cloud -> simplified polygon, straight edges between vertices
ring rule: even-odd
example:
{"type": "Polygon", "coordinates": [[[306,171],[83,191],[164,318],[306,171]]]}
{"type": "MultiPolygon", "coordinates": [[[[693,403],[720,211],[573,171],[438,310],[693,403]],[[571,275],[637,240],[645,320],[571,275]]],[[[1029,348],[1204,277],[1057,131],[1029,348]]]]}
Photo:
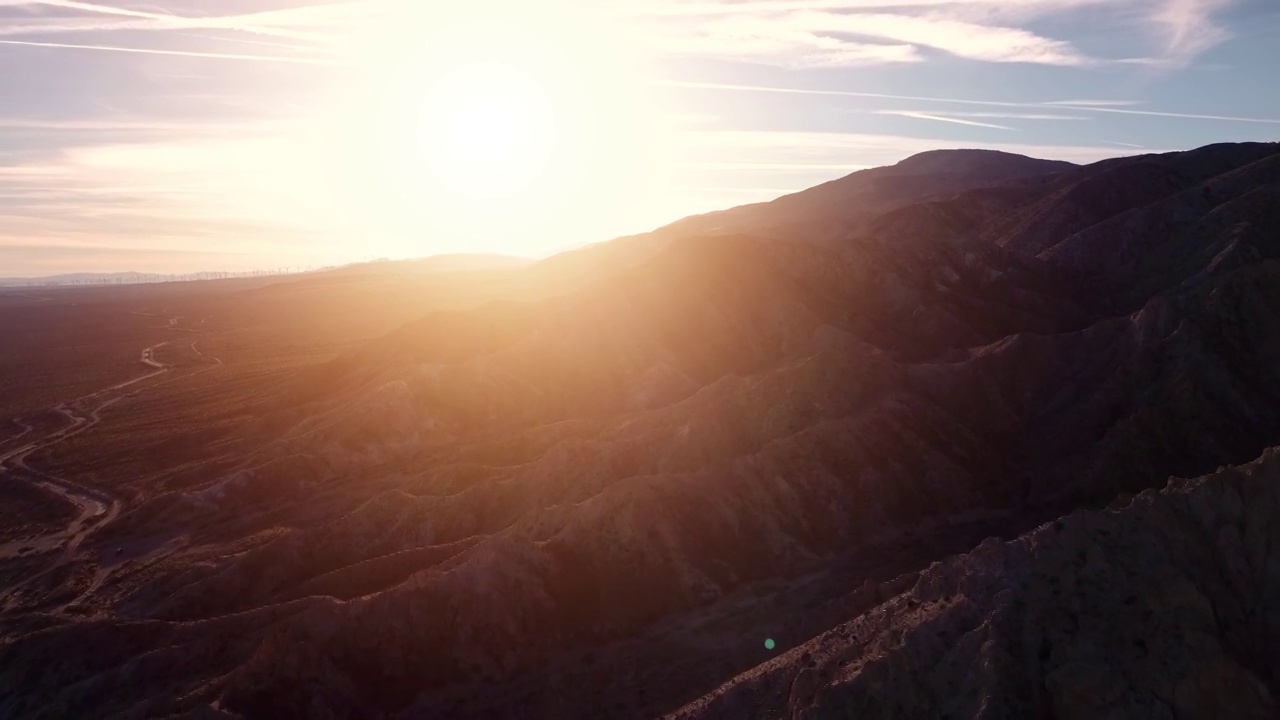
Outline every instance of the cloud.
{"type": "Polygon", "coordinates": [[[1037,107],[1034,103],[964,99],[854,91],[849,90],[814,88],[796,88],[792,87],[692,81],[678,81],[662,80],[655,83],[666,87],[713,90],[771,93],[863,98],[952,103],[999,107],[1037,107]]]}
{"type": "Polygon", "coordinates": [[[1018,130],[1013,127],[987,122],[991,119],[1009,119],[1043,121],[1083,121],[1091,118],[1075,115],[1022,112],[978,112],[956,111],[934,111],[928,112],[912,110],[876,110],[875,114],[897,116],[977,127],[1006,130],[1018,130]]]}
{"type": "Polygon", "coordinates": [[[1071,100],[1049,101],[1042,104],[1047,105],[1063,105],[1093,107],[1120,107],[1137,105],[1142,103],[1132,100],[1092,99],[1083,99],[1079,100],[1071,100]]]}
{"type": "Polygon", "coordinates": [[[788,22],[812,32],[873,36],[910,44],[925,46],[963,58],[991,62],[1013,62],[1075,66],[1090,64],[1089,60],[1074,49],[1069,43],[1045,38],[1028,31],[1016,28],[978,24],[942,17],[871,13],[802,12],[789,17],[788,22]]]}
{"type": "Polygon", "coordinates": [[[1231,34],[1213,21],[1214,15],[1232,4],[1232,0],[1161,0],[1153,18],[1154,22],[1166,32],[1166,39],[1163,58],[1174,64],[1184,64],[1209,49],[1229,38],[1231,34]]]}
{"type": "MultiPolygon", "coordinates": [[[[1280,119],[1272,118],[1249,117],[1160,111],[1150,111],[1127,109],[1116,107],[1088,106],[1077,106],[1079,110],[1091,112],[1167,118],[1218,121],[1258,124],[1265,124],[1280,125],[1280,119]]],[[[1063,104],[1061,107],[1070,107],[1063,104]]]]}
{"type": "Polygon", "coordinates": [[[185,130],[190,129],[190,125],[182,123],[167,123],[145,120],[141,121],[88,119],[81,120],[73,119],[7,117],[0,117],[0,129],[9,130],[66,131],[117,131],[121,130],[160,131],[185,130]]]}
{"type": "Polygon", "coordinates": [[[1100,0],[1022,0],[1018,2],[922,0],[890,2],[816,0],[784,2],[766,0],[762,2],[734,2],[664,3],[637,5],[625,11],[657,25],[649,29],[660,48],[673,53],[721,57],[789,66],[829,66],[913,62],[925,60],[920,47],[972,60],[1082,66],[1092,62],[1069,43],[1040,36],[1030,30],[999,24],[1000,17],[1012,19],[1096,3],[1100,0]]]}
{"type": "Polygon", "coordinates": [[[154,13],[92,3],[80,2],[73,0],[0,0],[0,7],[42,6],[83,11],[91,13],[140,18],[155,18],[164,16],[154,13]]]}
{"type": "Polygon", "coordinates": [[[168,13],[136,10],[70,0],[0,0],[0,6],[41,6],[83,12],[77,17],[39,18],[0,27],[0,35],[22,35],[119,31],[124,30],[174,30],[189,29],[230,30],[304,40],[324,40],[326,35],[303,29],[330,23],[359,14],[359,3],[340,3],[234,15],[195,17],[168,13]],[[105,21],[96,16],[128,19],[105,21]]]}
{"type": "MultiPolygon", "coordinates": [[[[927,59],[921,48],[971,60],[1081,67],[1109,62],[1086,56],[1068,41],[1046,37],[1029,28],[1029,21],[1086,10],[1117,27],[1137,24],[1135,31],[1158,39],[1159,47],[1149,56],[1109,61],[1160,67],[1182,64],[1231,36],[1213,18],[1234,0],[768,0],[680,2],[673,0],[639,3],[598,0],[588,5],[628,18],[648,34],[646,42],[666,53],[757,62],[789,67],[827,67],[919,62],[927,59]]],[[[142,10],[76,0],[0,0],[0,7],[53,8],[78,14],[72,16],[11,18],[0,21],[0,35],[25,37],[43,34],[125,31],[225,30],[306,41],[335,51],[357,29],[391,19],[396,26],[413,27],[460,12],[455,8],[406,0],[368,0],[325,3],[226,15],[192,16],[157,10],[142,10]]],[[[119,43],[85,43],[115,46],[119,43]]]]}
{"type": "Polygon", "coordinates": [[[850,66],[918,62],[924,59],[913,45],[856,42],[800,27],[790,26],[766,17],[735,16],[717,19],[700,25],[683,25],[679,28],[655,29],[646,40],[656,50],[666,53],[758,62],[794,67],[850,66]]]}
{"type": "Polygon", "coordinates": [[[685,2],[678,0],[651,0],[647,2],[627,4],[621,11],[634,16],[688,17],[759,13],[778,13],[820,10],[833,11],[883,10],[887,8],[910,9],[945,9],[953,13],[990,16],[994,13],[1022,16],[1055,12],[1091,5],[1104,5],[1116,0],[752,0],[721,2],[706,0],[695,2],[685,2]]]}
{"type": "Polygon", "coordinates": [[[664,118],[670,123],[676,126],[684,126],[713,125],[721,122],[722,118],[718,115],[711,113],[691,113],[669,112],[664,114],[664,118]]]}
{"type": "MultiPolygon", "coordinates": [[[[1130,115],[1262,124],[1280,124],[1280,119],[1238,116],[1138,110],[1107,106],[1095,101],[1090,104],[1077,105],[1062,101],[1036,102],[999,101],[933,96],[905,95],[829,89],[797,88],[774,86],[688,81],[659,81],[658,84],[669,87],[744,92],[774,93],[895,100],[979,106],[1034,109],[1050,107],[1058,109],[1068,109],[1092,113],[1126,114],[1130,115]]],[[[1131,101],[1106,101],[1117,105],[1131,101]]]]}
{"type": "MultiPolygon", "coordinates": [[[[351,231],[331,208],[318,163],[323,162],[295,128],[292,134],[257,133],[252,127],[226,127],[223,134],[201,135],[199,125],[194,132],[172,132],[165,138],[123,140],[85,145],[82,137],[23,162],[0,165],[0,247],[54,242],[86,246],[86,259],[97,249],[126,245],[139,250],[202,249],[210,253],[191,266],[222,264],[226,256],[264,255],[295,259],[333,256],[336,248],[351,250],[351,231]]],[[[65,123],[61,132],[72,132],[81,126],[92,134],[111,124],[107,122],[65,123]]],[[[129,128],[146,138],[153,127],[146,123],[122,122],[119,127],[129,128]]]]}
{"type": "Polygon", "coordinates": [[[1014,130],[1014,128],[1001,125],[970,120],[939,114],[932,114],[916,111],[904,111],[882,110],[876,112],[876,114],[900,116],[909,118],[957,124],[968,126],[1006,130],[1014,130]]]}
{"type": "MultiPolygon", "coordinates": [[[[621,10],[629,15],[666,24],[661,35],[686,37],[685,51],[692,55],[707,46],[694,40],[716,38],[714,54],[788,65],[841,64],[841,47],[831,41],[849,42],[852,38],[930,48],[962,58],[991,62],[1015,62],[1078,67],[1120,63],[1160,68],[1179,67],[1232,36],[1214,18],[1237,0],[767,0],[678,2],[677,0],[626,4],[621,10]],[[1086,56],[1067,41],[1045,37],[1032,30],[1030,23],[1056,17],[1105,25],[1125,37],[1125,46],[1144,48],[1143,56],[1107,59],[1086,56]],[[779,46],[788,37],[795,56],[755,52],[771,39],[779,46]],[[750,23],[774,28],[768,35],[757,31],[745,36],[733,31],[750,23]],[[736,38],[743,41],[737,53],[725,52],[724,44],[736,38]]],[[[866,64],[875,55],[865,52],[846,56],[852,64],[866,64]]],[[[885,62],[901,61],[902,56],[887,56],[885,62]]]]}
{"type": "Polygon", "coordinates": [[[1076,115],[1068,115],[1045,113],[1011,112],[968,112],[949,111],[935,114],[941,114],[950,117],[973,118],[1010,119],[1048,121],[1078,121],[1088,120],[1092,118],[1076,115]]]}
{"type": "Polygon", "coordinates": [[[342,64],[336,61],[319,58],[296,57],[280,55],[258,55],[189,51],[102,45],[4,40],[0,40],[0,45],[40,48],[50,48],[155,55],[216,59],[269,62],[303,65],[335,66],[342,64]]]}

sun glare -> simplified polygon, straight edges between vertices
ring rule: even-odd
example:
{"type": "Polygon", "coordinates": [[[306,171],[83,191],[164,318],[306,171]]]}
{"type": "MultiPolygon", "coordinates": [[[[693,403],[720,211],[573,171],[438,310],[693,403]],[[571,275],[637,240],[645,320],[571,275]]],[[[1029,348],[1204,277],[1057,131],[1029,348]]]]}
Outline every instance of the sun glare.
{"type": "Polygon", "coordinates": [[[496,0],[483,6],[428,3],[406,5],[406,17],[352,47],[351,93],[335,100],[339,122],[330,145],[337,167],[332,206],[350,208],[348,223],[373,255],[403,257],[441,252],[500,252],[532,256],[654,227],[670,217],[668,186],[672,158],[662,99],[644,79],[650,74],[627,26],[578,2],[496,0]]]}
{"type": "Polygon", "coordinates": [[[422,109],[418,141],[420,153],[438,180],[447,188],[472,198],[501,198],[513,196],[528,188],[542,176],[554,151],[556,134],[552,110],[547,95],[530,76],[505,63],[488,62],[468,65],[446,73],[429,92],[422,109]]]}

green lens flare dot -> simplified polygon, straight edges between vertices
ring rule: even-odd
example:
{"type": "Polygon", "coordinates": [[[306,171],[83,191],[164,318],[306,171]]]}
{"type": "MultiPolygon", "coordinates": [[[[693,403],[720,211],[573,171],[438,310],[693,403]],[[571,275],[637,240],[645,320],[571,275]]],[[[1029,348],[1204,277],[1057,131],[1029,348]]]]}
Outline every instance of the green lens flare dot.
{"type": "Polygon", "coordinates": [[[776,647],[776,643],[773,639],[769,638],[764,641],[764,645],[767,650],[772,650],[776,647]]]}

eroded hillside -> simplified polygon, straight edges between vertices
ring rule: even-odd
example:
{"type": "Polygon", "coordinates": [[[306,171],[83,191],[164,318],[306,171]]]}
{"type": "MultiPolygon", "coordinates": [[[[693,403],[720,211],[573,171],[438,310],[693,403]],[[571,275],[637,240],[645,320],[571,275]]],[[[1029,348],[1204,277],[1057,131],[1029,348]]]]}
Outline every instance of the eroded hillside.
{"type": "Polygon", "coordinates": [[[1246,708],[1270,713],[1269,655],[1240,638],[1266,639],[1267,589],[1205,575],[1217,561],[1190,547],[1206,533],[1266,565],[1267,531],[1230,508],[1231,493],[1268,508],[1267,460],[1255,468],[1141,495],[1120,512],[1055,518],[1252,459],[1280,441],[1280,145],[1235,145],[1077,166],[967,151],[929,154],[778,201],[679,224],[507,273],[512,292],[443,308],[280,381],[235,428],[236,442],[184,457],[181,468],[139,488],[59,573],[10,595],[0,656],[0,709],[18,717],[96,712],[127,717],[202,712],[231,717],[510,717],[658,717],[720,687],[681,712],[692,717],[817,717],[860,702],[873,715],[1029,716],[1170,708],[1187,715],[1231,693],[1246,708]],[[1148,618],[1164,595],[1142,595],[1111,615],[1086,609],[1144,583],[1188,606],[1187,618],[1148,618]],[[1112,628],[1153,632],[1100,671],[1070,671],[1116,643],[1112,628]],[[1212,600],[1238,596],[1239,623],[1210,627],[1187,587],[1212,600]],[[1204,652],[1178,654],[1171,639],[1194,630],[1204,652]],[[1186,664],[1157,681],[1151,657],[1186,664]],[[101,556],[138,545],[151,549],[113,564],[101,556]],[[921,694],[902,684],[937,664],[921,694]],[[766,636],[790,652],[767,664],[766,636]]]}

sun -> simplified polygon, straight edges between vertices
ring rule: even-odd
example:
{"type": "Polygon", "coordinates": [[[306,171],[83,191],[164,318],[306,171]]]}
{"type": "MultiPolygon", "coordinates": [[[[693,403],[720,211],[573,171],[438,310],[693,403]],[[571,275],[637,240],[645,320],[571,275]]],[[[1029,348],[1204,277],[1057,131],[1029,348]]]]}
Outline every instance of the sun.
{"type": "Polygon", "coordinates": [[[401,2],[394,22],[382,21],[349,48],[352,63],[331,97],[332,112],[319,117],[314,151],[303,156],[317,170],[298,173],[297,187],[317,185],[315,211],[340,217],[365,252],[374,257],[408,257],[448,252],[495,252],[534,257],[654,227],[679,216],[671,207],[688,205],[682,185],[675,182],[689,146],[683,128],[668,122],[669,90],[652,81],[657,71],[630,23],[592,4],[571,0],[487,0],[483,3],[401,2]]]}
{"type": "Polygon", "coordinates": [[[458,67],[444,73],[429,91],[422,105],[418,134],[419,152],[437,180],[447,189],[471,199],[491,199],[513,197],[535,185],[544,174],[555,152],[556,128],[551,100],[535,79],[512,65],[498,62],[481,62],[458,67]]]}

